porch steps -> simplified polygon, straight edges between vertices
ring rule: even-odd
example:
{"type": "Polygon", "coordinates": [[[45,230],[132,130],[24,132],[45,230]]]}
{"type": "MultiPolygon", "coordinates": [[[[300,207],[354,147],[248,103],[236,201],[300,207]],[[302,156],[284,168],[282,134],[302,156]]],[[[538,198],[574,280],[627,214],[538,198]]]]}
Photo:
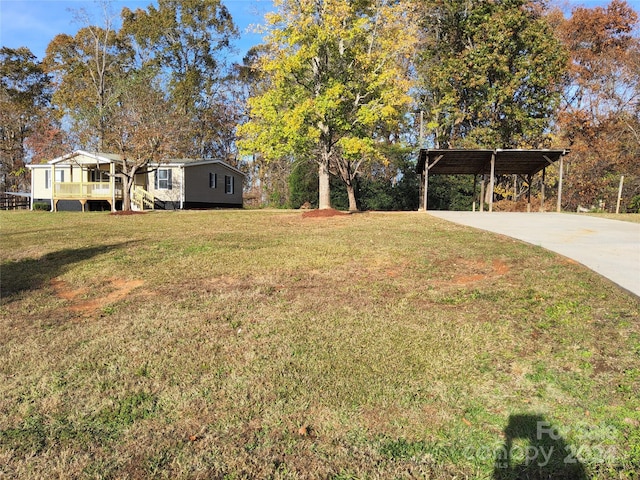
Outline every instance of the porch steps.
{"type": "Polygon", "coordinates": [[[155,203],[155,199],[152,194],[141,187],[134,185],[132,189],[131,194],[132,209],[140,211],[145,210],[145,208],[153,210],[155,203]]]}

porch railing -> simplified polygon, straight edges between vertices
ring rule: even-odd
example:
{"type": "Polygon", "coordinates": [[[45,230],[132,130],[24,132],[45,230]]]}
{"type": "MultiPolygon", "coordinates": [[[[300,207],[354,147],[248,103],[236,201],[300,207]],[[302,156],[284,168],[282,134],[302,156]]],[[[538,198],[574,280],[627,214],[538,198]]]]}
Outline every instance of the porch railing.
{"type": "Polygon", "coordinates": [[[140,210],[144,210],[145,208],[154,209],[155,202],[155,198],[152,194],[141,187],[134,184],[131,191],[131,200],[134,205],[140,210]]]}
{"type": "MultiPolygon", "coordinates": [[[[107,182],[58,182],[54,184],[54,198],[73,199],[112,199],[111,183],[107,182]]],[[[122,199],[122,189],[120,185],[115,185],[115,199],[122,199]]]]}

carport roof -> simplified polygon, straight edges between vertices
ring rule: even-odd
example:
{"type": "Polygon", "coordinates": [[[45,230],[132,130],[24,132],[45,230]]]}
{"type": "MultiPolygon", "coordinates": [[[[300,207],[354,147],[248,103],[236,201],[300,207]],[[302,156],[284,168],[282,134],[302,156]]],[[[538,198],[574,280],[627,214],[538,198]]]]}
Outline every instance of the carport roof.
{"type": "Polygon", "coordinates": [[[568,153],[568,150],[530,149],[498,149],[494,150],[486,149],[420,149],[416,170],[417,173],[424,173],[425,165],[428,159],[429,174],[491,174],[491,158],[495,154],[495,175],[515,174],[526,175],[533,175],[557,161],[564,155],[568,153]]]}

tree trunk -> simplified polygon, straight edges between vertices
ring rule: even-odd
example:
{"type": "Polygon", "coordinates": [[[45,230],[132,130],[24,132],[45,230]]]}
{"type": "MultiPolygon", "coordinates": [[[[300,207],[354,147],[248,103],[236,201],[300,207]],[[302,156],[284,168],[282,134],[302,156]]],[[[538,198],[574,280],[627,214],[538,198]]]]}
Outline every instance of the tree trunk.
{"type": "Polygon", "coordinates": [[[358,211],[358,210],[355,193],[355,189],[352,183],[348,182],[346,185],[348,195],[349,207],[349,211],[351,212],[358,211]]]}
{"type": "Polygon", "coordinates": [[[125,177],[123,184],[123,200],[122,211],[131,211],[131,189],[133,182],[133,178],[129,178],[125,177]]]}
{"type": "Polygon", "coordinates": [[[319,169],[318,173],[319,181],[319,209],[331,209],[330,192],[330,184],[329,163],[329,159],[328,155],[323,155],[323,157],[319,163],[319,169]]]}
{"type": "Polygon", "coordinates": [[[119,175],[122,180],[123,190],[123,198],[122,211],[131,211],[131,191],[133,186],[135,182],[135,178],[137,171],[141,168],[140,165],[135,165],[129,166],[130,170],[127,170],[127,164],[126,160],[122,160],[122,173],[119,175]]]}

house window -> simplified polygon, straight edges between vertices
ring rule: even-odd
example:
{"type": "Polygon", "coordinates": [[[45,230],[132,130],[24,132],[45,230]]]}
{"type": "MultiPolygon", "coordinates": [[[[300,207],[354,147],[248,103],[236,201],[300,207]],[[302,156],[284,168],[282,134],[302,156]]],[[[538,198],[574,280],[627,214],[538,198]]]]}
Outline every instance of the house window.
{"type": "Polygon", "coordinates": [[[225,193],[228,194],[233,194],[234,192],[234,177],[225,175],[225,193]]]}
{"type": "Polygon", "coordinates": [[[100,170],[95,169],[91,170],[91,182],[108,182],[109,180],[109,173],[105,171],[101,170],[100,170]]]}
{"type": "Polygon", "coordinates": [[[155,189],[163,190],[172,190],[172,169],[158,169],[155,175],[155,189]]]}
{"type": "Polygon", "coordinates": [[[209,175],[209,187],[213,189],[217,188],[217,173],[210,172],[209,175]]]}
{"type": "MultiPolygon", "coordinates": [[[[47,189],[51,188],[51,170],[45,170],[45,189],[47,189]]],[[[62,170],[56,170],[55,173],[55,182],[58,183],[63,183],[64,181],[64,171],[62,170]]]]}

